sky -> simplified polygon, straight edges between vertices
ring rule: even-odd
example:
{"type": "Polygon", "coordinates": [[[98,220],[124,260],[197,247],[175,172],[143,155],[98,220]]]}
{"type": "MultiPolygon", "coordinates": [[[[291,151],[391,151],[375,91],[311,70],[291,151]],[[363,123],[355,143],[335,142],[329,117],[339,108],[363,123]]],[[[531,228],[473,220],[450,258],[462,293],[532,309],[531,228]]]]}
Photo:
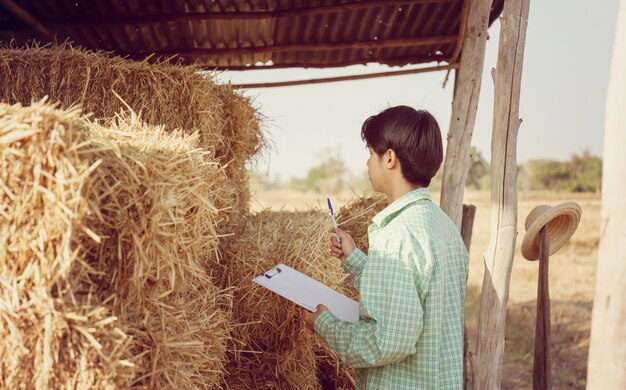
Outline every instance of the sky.
{"type": "MultiPolygon", "coordinates": [[[[525,48],[520,100],[520,117],[523,121],[518,134],[518,162],[522,163],[530,159],[545,158],[564,160],[587,149],[596,156],[602,156],[605,103],[618,4],[618,0],[531,0],[525,48]]],[[[272,180],[306,177],[309,170],[319,164],[323,156],[333,153],[343,158],[348,174],[359,175],[365,171],[368,154],[360,137],[360,128],[364,120],[389,106],[406,105],[430,111],[439,122],[445,144],[450,120],[452,101],[453,73],[444,89],[445,71],[409,75],[298,86],[251,89],[244,91],[263,116],[262,129],[272,145],[256,162],[253,169],[272,180]]],[[[247,83],[299,80],[410,69],[373,64],[327,69],[277,69],[225,72],[217,76],[218,82],[247,83]]],[[[472,142],[489,161],[490,155],[494,87],[490,72],[496,66],[500,23],[496,20],[489,30],[480,98],[472,142]]]]}

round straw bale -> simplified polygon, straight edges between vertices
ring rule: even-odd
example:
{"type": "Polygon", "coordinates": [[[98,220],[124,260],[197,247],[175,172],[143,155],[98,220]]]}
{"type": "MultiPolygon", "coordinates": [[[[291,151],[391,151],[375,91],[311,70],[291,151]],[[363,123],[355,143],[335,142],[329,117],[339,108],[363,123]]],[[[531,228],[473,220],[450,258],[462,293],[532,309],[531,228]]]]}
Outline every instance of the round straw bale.
{"type": "Polygon", "coordinates": [[[229,246],[224,249],[226,268],[221,286],[233,286],[233,340],[230,345],[227,383],[240,382],[238,378],[246,372],[252,377],[271,382],[277,388],[317,388],[314,348],[316,341],[315,335],[305,328],[301,317],[303,309],[272,292],[253,283],[252,279],[279,263],[283,263],[333,288],[337,288],[346,276],[338,260],[330,256],[328,229],[330,222],[327,214],[321,211],[293,212],[277,212],[265,211],[248,218],[242,232],[231,240],[229,246]],[[299,378],[292,377],[293,373],[297,373],[299,378]]]}

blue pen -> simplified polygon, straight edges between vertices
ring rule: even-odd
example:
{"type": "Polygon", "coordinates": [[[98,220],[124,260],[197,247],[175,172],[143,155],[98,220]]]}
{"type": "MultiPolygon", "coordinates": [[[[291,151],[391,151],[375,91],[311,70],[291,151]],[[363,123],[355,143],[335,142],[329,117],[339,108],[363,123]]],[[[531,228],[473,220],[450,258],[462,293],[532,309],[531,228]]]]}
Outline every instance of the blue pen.
{"type": "MultiPolygon", "coordinates": [[[[331,202],[329,198],[327,198],[328,205],[330,212],[332,220],[333,226],[336,230],[337,229],[337,225],[331,202]]],[[[336,232],[335,234],[336,238],[339,243],[341,243],[341,240],[338,234],[336,232]]]]}

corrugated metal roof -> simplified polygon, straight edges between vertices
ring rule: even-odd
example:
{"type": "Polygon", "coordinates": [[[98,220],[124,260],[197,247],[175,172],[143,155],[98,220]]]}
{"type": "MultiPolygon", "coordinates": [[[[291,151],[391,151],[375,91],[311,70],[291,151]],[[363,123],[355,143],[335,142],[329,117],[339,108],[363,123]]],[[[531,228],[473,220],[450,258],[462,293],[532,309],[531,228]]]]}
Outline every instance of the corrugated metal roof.
{"type": "MultiPolygon", "coordinates": [[[[377,0],[364,1],[346,0],[128,0],[12,0],[44,27],[38,33],[31,23],[19,18],[14,11],[0,7],[0,40],[24,45],[34,38],[50,40],[53,35],[57,41],[70,40],[86,48],[109,51],[136,59],[143,59],[151,55],[180,57],[185,64],[196,63],[206,68],[245,69],[275,67],[336,67],[373,62],[391,65],[402,65],[435,62],[452,62],[457,47],[465,0],[413,0],[399,1],[377,0]]],[[[501,13],[504,0],[493,0],[491,22],[501,13]]]]}

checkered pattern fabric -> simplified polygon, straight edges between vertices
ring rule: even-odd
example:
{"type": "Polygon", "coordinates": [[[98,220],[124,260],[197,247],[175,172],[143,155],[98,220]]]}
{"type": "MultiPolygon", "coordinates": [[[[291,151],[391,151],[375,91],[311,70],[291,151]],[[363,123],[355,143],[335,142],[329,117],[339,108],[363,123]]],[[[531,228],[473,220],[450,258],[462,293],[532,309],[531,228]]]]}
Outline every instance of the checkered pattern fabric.
{"type": "Polygon", "coordinates": [[[344,268],[352,274],[355,286],[360,294],[360,320],[355,323],[341,321],[328,311],[321,313],[314,322],[316,331],[348,366],[357,368],[356,389],[463,389],[463,352],[464,304],[469,256],[457,228],[442,210],[432,202],[427,188],[420,188],[404,195],[375,216],[368,230],[369,252],[367,256],[357,248],[344,260],[344,268]]]}

